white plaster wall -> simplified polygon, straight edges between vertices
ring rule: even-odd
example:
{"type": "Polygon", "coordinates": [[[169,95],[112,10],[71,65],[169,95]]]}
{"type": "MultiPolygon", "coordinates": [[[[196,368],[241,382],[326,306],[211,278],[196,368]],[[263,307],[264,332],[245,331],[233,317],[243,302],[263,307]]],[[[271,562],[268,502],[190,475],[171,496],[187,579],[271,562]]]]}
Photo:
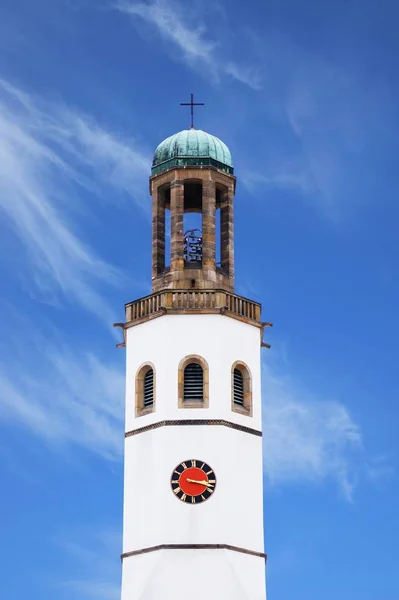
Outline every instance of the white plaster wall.
{"type": "Polygon", "coordinates": [[[126,349],[127,356],[126,397],[126,432],[163,419],[189,419],[204,418],[208,419],[223,418],[256,429],[261,429],[260,358],[260,332],[258,328],[222,315],[167,315],[128,329],[126,349]],[[178,366],[182,358],[190,354],[201,355],[209,364],[209,409],[178,409],[178,366]],[[253,417],[231,412],[231,368],[233,363],[238,360],[245,362],[251,370],[253,398],[253,417]],[[155,365],[156,373],[156,413],[135,418],[135,377],[139,366],[148,361],[155,365]]]}
{"type": "MultiPolygon", "coordinates": [[[[258,552],[264,552],[263,527],[263,498],[262,437],[222,426],[211,425],[162,427],[127,437],[125,441],[125,472],[123,553],[161,544],[227,544],[258,552]],[[215,492],[207,501],[197,505],[187,505],[175,497],[170,486],[171,473],[177,464],[188,459],[203,460],[214,469],[217,480],[215,492]]],[[[167,315],[127,330],[126,432],[163,420],[206,419],[223,419],[261,431],[260,346],[260,334],[258,328],[222,315],[167,315]],[[209,364],[209,409],[178,409],[178,366],[182,358],[191,354],[201,355],[209,364]],[[237,360],[243,361],[249,368],[252,377],[253,417],[241,415],[231,410],[231,366],[237,360]],[[156,412],[135,418],[135,378],[138,368],[145,362],[153,362],[156,372],[156,412]]],[[[181,596],[188,592],[193,600],[206,597],[210,600],[218,598],[265,600],[264,559],[230,551],[204,550],[165,550],[126,558],[123,569],[122,600],[148,600],[181,596]],[[197,578],[194,573],[200,573],[199,581],[205,581],[206,590],[192,587],[197,578]]]]}
{"type": "Polygon", "coordinates": [[[266,600],[265,577],[265,564],[263,559],[227,550],[164,550],[125,559],[123,567],[122,600],[140,600],[178,599],[187,597],[191,600],[222,600],[266,600]]]}
{"type": "Polygon", "coordinates": [[[222,426],[171,426],[145,432],[126,439],[125,468],[124,527],[123,553],[160,544],[201,543],[229,544],[258,552],[264,552],[263,530],[262,457],[262,438],[222,426]],[[214,469],[217,480],[215,491],[207,501],[197,505],[186,504],[180,501],[171,490],[170,479],[176,464],[189,459],[199,459],[209,464],[214,469]]]}

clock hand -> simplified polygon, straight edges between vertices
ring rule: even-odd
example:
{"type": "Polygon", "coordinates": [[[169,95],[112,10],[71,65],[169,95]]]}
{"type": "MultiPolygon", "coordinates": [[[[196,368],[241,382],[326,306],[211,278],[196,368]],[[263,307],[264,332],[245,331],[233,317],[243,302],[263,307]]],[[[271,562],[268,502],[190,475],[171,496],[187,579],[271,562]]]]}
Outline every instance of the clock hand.
{"type": "Polygon", "coordinates": [[[208,487],[212,488],[214,487],[213,484],[209,483],[209,482],[204,480],[202,481],[192,479],[188,478],[187,479],[186,481],[191,483],[195,483],[208,487]]]}
{"type": "Polygon", "coordinates": [[[213,487],[213,484],[211,484],[207,481],[203,480],[201,481],[187,478],[187,482],[195,483],[206,486],[207,487],[213,487]]]}

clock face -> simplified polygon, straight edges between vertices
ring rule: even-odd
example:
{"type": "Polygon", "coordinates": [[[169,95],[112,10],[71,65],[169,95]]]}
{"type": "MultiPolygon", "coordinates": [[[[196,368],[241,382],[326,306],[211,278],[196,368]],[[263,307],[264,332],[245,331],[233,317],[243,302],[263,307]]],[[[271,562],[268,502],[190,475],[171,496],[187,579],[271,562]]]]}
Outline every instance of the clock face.
{"type": "Polygon", "coordinates": [[[210,498],[214,492],[216,484],[216,477],[212,468],[206,462],[194,459],[180,463],[174,470],[171,477],[171,484],[172,490],[177,498],[184,502],[191,504],[198,504],[210,498]]]}

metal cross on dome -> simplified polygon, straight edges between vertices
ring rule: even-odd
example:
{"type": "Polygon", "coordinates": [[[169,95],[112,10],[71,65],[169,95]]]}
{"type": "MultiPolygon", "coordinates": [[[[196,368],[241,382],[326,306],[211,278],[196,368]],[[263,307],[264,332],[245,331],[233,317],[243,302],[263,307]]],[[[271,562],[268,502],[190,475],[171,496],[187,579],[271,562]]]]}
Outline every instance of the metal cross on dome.
{"type": "Polygon", "coordinates": [[[190,106],[191,108],[191,128],[194,128],[194,106],[202,106],[205,104],[203,103],[198,103],[194,102],[194,94],[191,94],[191,101],[188,103],[180,103],[181,106],[190,106]]]}

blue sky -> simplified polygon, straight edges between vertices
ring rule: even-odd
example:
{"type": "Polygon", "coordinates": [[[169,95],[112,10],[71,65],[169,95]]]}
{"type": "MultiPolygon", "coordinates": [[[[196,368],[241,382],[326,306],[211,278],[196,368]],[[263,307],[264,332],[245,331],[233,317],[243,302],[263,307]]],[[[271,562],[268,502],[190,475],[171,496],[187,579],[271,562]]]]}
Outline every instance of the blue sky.
{"type": "Polygon", "coordinates": [[[152,152],[163,138],[189,125],[189,112],[178,105],[193,93],[207,105],[197,111],[196,125],[222,138],[231,149],[238,179],[236,202],[236,291],[262,302],[264,319],[275,324],[266,334],[273,348],[263,354],[265,433],[265,522],[269,599],[395,600],[399,597],[398,556],[398,385],[399,289],[398,274],[399,104],[397,23],[399,10],[393,1],[339,0],[332,2],[273,0],[195,2],[112,0],[3,0],[0,7],[0,275],[2,284],[0,332],[0,444],[1,492],[0,597],[21,600],[29,589],[30,600],[117,600],[120,581],[124,351],[114,349],[119,337],[110,324],[123,319],[123,304],[150,291],[150,203],[148,181],[152,152]]]}

